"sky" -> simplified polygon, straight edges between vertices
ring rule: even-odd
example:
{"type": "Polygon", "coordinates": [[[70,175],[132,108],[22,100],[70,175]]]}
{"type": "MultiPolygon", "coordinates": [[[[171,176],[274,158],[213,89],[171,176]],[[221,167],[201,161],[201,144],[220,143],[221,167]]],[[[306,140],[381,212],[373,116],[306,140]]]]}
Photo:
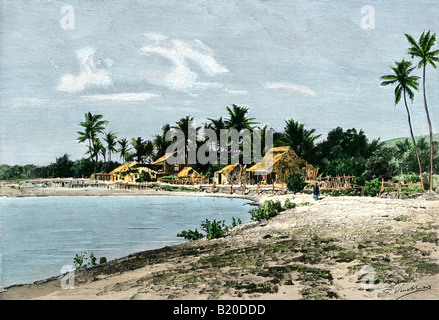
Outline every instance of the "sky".
{"type": "MultiPolygon", "coordinates": [[[[66,153],[74,160],[85,157],[87,146],[76,141],[85,113],[102,114],[109,123],[106,130],[116,133],[119,138],[136,138],[151,139],[167,123],[173,124],[186,115],[193,116],[198,125],[205,123],[207,118],[227,117],[226,107],[234,104],[249,108],[249,116],[279,132],[285,127],[285,120],[293,118],[324,137],[335,127],[362,129],[368,138],[384,140],[409,136],[406,111],[402,103],[394,105],[394,87],[381,87],[379,77],[391,73],[389,66],[402,59],[412,60],[407,54],[408,42],[403,34],[408,33],[418,38],[425,29],[439,33],[439,1],[409,0],[369,1],[343,0],[311,0],[307,1],[275,0],[136,1],[84,0],[69,1],[1,0],[0,6],[0,164],[19,165],[29,164],[47,165],[66,153]]],[[[431,67],[427,69],[427,97],[434,133],[439,132],[439,72],[431,67]]],[[[421,87],[410,107],[415,136],[428,134],[421,87]]],[[[420,70],[415,70],[414,75],[422,75],[420,70]]]]}

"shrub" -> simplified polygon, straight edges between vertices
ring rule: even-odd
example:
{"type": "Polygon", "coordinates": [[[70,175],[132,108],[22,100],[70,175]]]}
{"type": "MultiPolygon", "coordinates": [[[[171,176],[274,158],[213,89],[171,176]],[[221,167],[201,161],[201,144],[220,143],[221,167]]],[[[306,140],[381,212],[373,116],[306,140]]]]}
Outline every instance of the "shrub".
{"type": "Polygon", "coordinates": [[[202,229],[206,232],[206,236],[210,241],[210,239],[219,238],[229,231],[229,227],[225,225],[225,221],[219,221],[213,220],[213,222],[212,222],[207,219],[205,221],[201,223],[201,225],[202,229]]]}
{"type": "Polygon", "coordinates": [[[305,181],[304,177],[300,174],[296,173],[292,173],[294,174],[291,174],[286,177],[286,181],[288,190],[294,193],[294,194],[303,190],[306,184],[305,181]]]}
{"type": "Polygon", "coordinates": [[[182,237],[189,240],[196,240],[200,239],[204,237],[205,236],[196,229],[193,231],[189,229],[190,230],[185,230],[177,234],[177,237],[182,237]]]}
{"type": "MultiPolygon", "coordinates": [[[[87,252],[82,253],[82,251],[80,254],[76,254],[74,260],[75,269],[86,268],[87,268],[88,265],[93,266],[99,265],[96,262],[97,259],[93,252],[90,253],[89,258],[90,262],[86,263],[86,259],[87,261],[88,259],[86,256],[87,252]]],[[[102,264],[107,262],[107,261],[106,257],[101,257],[99,260],[99,264],[102,264]]]]}
{"type": "Polygon", "coordinates": [[[296,206],[296,204],[292,202],[289,202],[291,201],[287,198],[284,203],[284,207],[283,205],[284,210],[290,209],[291,208],[295,208],[296,206]]]}
{"type": "Polygon", "coordinates": [[[150,172],[142,171],[139,176],[140,183],[141,182],[149,182],[151,181],[151,177],[149,173],[150,172]]]}
{"type": "MultiPolygon", "coordinates": [[[[206,232],[206,238],[210,240],[210,239],[219,238],[223,236],[232,228],[242,223],[241,219],[232,217],[232,227],[225,225],[225,221],[219,221],[213,220],[212,222],[207,219],[201,223],[202,230],[206,232]]],[[[190,230],[186,230],[181,232],[176,235],[179,237],[183,237],[189,240],[196,240],[200,239],[205,236],[196,229],[194,231],[190,230]]]]}
{"type": "Polygon", "coordinates": [[[365,196],[377,196],[381,188],[381,181],[377,178],[370,181],[366,181],[364,186],[362,189],[361,194],[365,196]]]}
{"type": "Polygon", "coordinates": [[[263,206],[249,210],[252,217],[252,220],[257,220],[259,221],[264,219],[268,219],[272,217],[277,215],[280,212],[284,211],[284,209],[279,201],[266,200],[263,206]]]}

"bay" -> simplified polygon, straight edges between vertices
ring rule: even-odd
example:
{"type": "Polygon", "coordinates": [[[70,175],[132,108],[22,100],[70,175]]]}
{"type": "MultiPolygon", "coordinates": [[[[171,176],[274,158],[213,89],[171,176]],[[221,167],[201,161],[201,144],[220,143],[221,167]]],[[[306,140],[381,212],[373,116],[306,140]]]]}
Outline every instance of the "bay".
{"type": "Polygon", "coordinates": [[[232,217],[240,218],[243,223],[250,221],[250,201],[244,199],[212,197],[182,196],[79,196],[71,197],[65,196],[47,197],[11,198],[0,198],[0,288],[16,284],[30,283],[62,274],[61,267],[72,266],[75,255],[82,252],[93,253],[97,258],[106,257],[108,261],[126,256],[136,252],[179,244],[188,241],[176,236],[178,232],[189,229],[201,231],[200,225],[205,219],[225,220],[226,225],[232,225],[232,217]]]}

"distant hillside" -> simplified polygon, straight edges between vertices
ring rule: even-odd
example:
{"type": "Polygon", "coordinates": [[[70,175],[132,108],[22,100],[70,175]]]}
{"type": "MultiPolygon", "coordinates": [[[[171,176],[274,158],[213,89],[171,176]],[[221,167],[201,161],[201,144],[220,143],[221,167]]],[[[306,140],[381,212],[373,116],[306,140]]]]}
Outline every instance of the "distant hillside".
{"type": "MultiPolygon", "coordinates": [[[[391,147],[396,146],[396,143],[404,141],[405,139],[409,139],[410,143],[411,141],[411,137],[403,137],[401,138],[397,138],[383,141],[383,147],[391,147]]],[[[425,137],[428,144],[429,144],[429,135],[425,135],[423,136],[415,136],[415,140],[417,141],[422,138],[425,137]]],[[[439,142],[439,133],[437,133],[433,135],[434,139],[435,142],[439,142]]]]}

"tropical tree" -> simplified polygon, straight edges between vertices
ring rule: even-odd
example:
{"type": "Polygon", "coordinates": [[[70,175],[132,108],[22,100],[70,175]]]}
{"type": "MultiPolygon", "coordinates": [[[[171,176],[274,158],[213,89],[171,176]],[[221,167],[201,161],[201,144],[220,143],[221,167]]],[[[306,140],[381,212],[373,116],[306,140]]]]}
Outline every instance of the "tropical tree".
{"type": "Polygon", "coordinates": [[[210,146],[213,147],[217,150],[217,159],[219,159],[221,150],[220,149],[221,134],[222,130],[226,129],[226,127],[225,122],[224,122],[222,117],[221,117],[217,119],[211,118],[206,118],[211,122],[207,124],[206,123],[205,127],[214,131],[217,139],[217,143],[216,146],[210,146]]]}
{"type": "Polygon", "coordinates": [[[141,137],[136,138],[138,139],[131,138],[131,144],[133,147],[135,151],[132,155],[136,160],[136,162],[141,163],[150,162],[151,158],[154,157],[154,146],[153,142],[149,140],[145,141],[143,141],[141,137]]]}
{"type": "Polygon", "coordinates": [[[426,32],[424,31],[417,42],[411,35],[405,34],[408,41],[411,46],[407,52],[412,58],[416,57],[420,59],[418,64],[418,68],[422,67],[423,71],[423,90],[424,106],[427,118],[428,126],[429,127],[430,141],[430,190],[429,188],[430,194],[433,190],[433,170],[434,144],[433,131],[430,118],[427,104],[425,83],[426,81],[426,67],[428,63],[435,68],[436,68],[435,62],[439,62],[439,50],[432,50],[432,48],[435,44],[436,40],[436,34],[430,35],[430,31],[426,32]]]}
{"type": "Polygon", "coordinates": [[[144,146],[144,142],[141,137],[136,138],[138,139],[133,138],[130,140],[131,144],[134,149],[134,151],[132,154],[136,161],[136,162],[141,163],[145,162],[144,161],[144,158],[146,154],[146,152],[144,146]]]}
{"type": "Polygon", "coordinates": [[[254,122],[255,118],[248,118],[247,115],[249,109],[244,107],[236,106],[238,105],[233,104],[231,109],[228,105],[226,109],[229,115],[229,118],[225,119],[225,125],[226,129],[235,129],[239,132],[244,129],[249,129],[250,131],[253,129],[252,125],[260,124],[258,122],[254,122]]]}
{"type": "Polygon", "coordinates": [[[384,86],[396,84],[398,85],[395,88],[395,105],[398,104],[401,99],[401,96],[403,96],[408,118],[408,122],[411,136],[412,140],[415,150],[419,168],[421,183],[423,187],[422,167],[420,158],[418,150],[413,132],[411,121],[410,111],[407,102],[406,96],[408,96],[413,103],[414,95],[413,89],[418,90],[419,85],[418,81],[419,77],[415,76],[410,76],[410,74],[415,68],[411,68],[411,62],[403,60],[400,62],[395,62],[396,66],[390,67],[395,74],[385,75],[380,78],[382,80],[381,85],[384,86]]]}
{"type": "Polygon", "coordinates": [[[107,145],[107,149],[106,149],[108,157],[108,161],[112,162],[111,161],[111,155],[113,152],[117,152],[116,146],[117,142],[117,138],[116,134],[115,134],[110,131],[110,132],[105,133],[104,137],[104,141],[105,141],[107,145]]]}
{"type": "Polygon", "coordinates": [[[311,129],[309,130],[305,129],[305,124],[294,120],[295,119],[284,120],[286,125],[284,129],[285,131],[284,141],[295,151],[298,156],[308,161],[311,159],[312,154],[314,147],[315,141],[322,135],[315,135],[315,129],[311,129]]]}
{"type": "Polygon", "coordinates": [[[165,136],[166,138],[166,134],[171,128],[170,124],[166,124],[161,128],[162,132],[163,133],[154,135],[153,143],[156,149],[156,157],[158,158],[164,156],[166,152],[166,149],[170,146],[172,142],[170,141],[166,141],[165,136]]]}
{"type": "Polygon", "coordinates": [[[99,133],[103,133],[106,124],[108,124],[108,121],[102,120],[103,116],[98,114],[97,115],[93,115],[89,112],[85,114],[85,121],[80,123],[79,125],[84,128],[83,132],[79,131],[77,132],[79,136],[77,139],[80,144],[88,140],[89,150],[92,148],[93,142],[99,133]]]}
{"type": "Polygon", "coordinates": [[[86,153],[87,154],[89,154],[89,158],[97,163],[98,161],[99,155],[103,155],[105,161],[106,148],[103,145],[100,140],[100,139],[95,137],[92,142],[92,144],[88,149],[86,153]]]}
{"type": "Polygon", "coordinates": [[[184,117],[177,121],[175,126],[172,127],[172,129],[176,129],[181,131],[184,135],[184,141],[178,140],[177,138],[175,147],[178,149],[183,149],[184,147],[185,153],[185,166],[189,165],[188,164],[189,152],[193,151],[194,148],[196,148],[198,134],[200,127],[194,127],[193,124],[194,118],[189,115],[184,117]],[[190,131],[194,133],[195,141],[191,140],[190,131]],[[184,146],[179,144],[184,142],[184,146]]]}
{"type": "Polygon", "coordinates": [[[128,138],[118,139],[119,149],[118,147],[117,152],[119,152],[121,159],[125,162],[127,162],[130,156],[130,153],[131,149],[129,145],[129,141],[126,139],[128,138]]]}

